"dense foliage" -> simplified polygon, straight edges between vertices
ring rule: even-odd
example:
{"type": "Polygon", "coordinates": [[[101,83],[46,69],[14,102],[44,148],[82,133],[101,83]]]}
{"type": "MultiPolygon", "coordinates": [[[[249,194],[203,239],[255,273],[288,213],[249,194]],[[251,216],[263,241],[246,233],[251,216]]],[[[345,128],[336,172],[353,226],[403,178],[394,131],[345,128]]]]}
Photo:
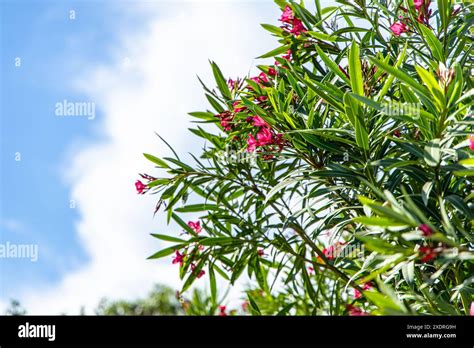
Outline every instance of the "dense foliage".
{"type": "Polygon", "coordinates": [[[472,5],[446,0],[406,0],[400,1],[338,0],[338,6],[322,8],[317,0],[313,11],[295,2],[276,0],[282,11],[279,26],[264,24],[264,28],[278,38],[279,46],[261,58],[275,57],[275,64],[258,66],[260,73],[254,77],[226,79],[216,64],[211,63],[218,89],[203,88],[212,110],[189,113],[199,125],[191,132],[207,141],[202,153],[193,163],[184,163],[176,153],[174,159],[144,155],[160,169],[160,177],[144,174],[136,184],[138,192],[158,194],[159,199],[156,210],[181,226],[170,234],[153,234],[156,238],[173,243],[150,258],[172,257],[183,280],[183,293],[196,281],[209,280],[212,301],[217,302],[216,277],[221,277],[233,285],[244,273],[255,281],[255,288],[247,292],[249,307],[252,314],[304,314],[355,315],[400,314],[467,315],[474,312],[474,149],[472,105],[472,72],[473,66],[472,5]],[[200,219],[186,222],[185,214],[200,219]]]}

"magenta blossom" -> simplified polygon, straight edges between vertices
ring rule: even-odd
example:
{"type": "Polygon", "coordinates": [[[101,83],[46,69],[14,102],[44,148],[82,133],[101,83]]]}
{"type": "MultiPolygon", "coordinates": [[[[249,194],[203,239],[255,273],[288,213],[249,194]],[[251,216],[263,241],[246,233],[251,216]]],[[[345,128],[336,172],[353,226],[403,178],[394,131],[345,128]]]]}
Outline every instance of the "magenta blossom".
{"type": "Polygon", "coordinates": [[[289,61],[290,59],[291,61],[292,56],[292,52],[290,48],[289,51],[288,49],[286,53],[288,54],[282,56],[282,58],[289,61]]]}
{"type": "MultiPolygon", "coordinates": [[[[202,277],[205,273],[205,271],[201,269],[197,274],[196,276],[198,279],[202,277]]],[[[194,264],[189,265],[191,266],[191,270],[194,274],[196,271],[196,265],[194,264]]]]}
{"type": "Polygon", "coordinates": [[[420,253],[422,253],[423,257],[421,258],[421,262],[426,263],[432,260],[437,258],[438,254],[438,253],[434,248],[426,246],[424,246],[419,248],[420,253]]]}
{"type": "Polygon", "coordinates": [[[291,8],[287,5],[282,13],[280,20],[281,21],[284,23],[288,23],[291,24],[294,18],[294,14],[291,8]]]}
{"type": "Polygon", "coordinates": [[[307,31],[300,19],[295,18],[293,21],[293,27],[290,31],[290,33],[295,34],[293,35],[297,36],[307,31]]]}
{"type": "Polygon", "coordinates": [[[183,253],[182,255],[178,250],[176,250],[175,255],[172,261],[172,264],[176,264],[179,263],[181,267],[183,265],[184,257],[183,253]]]}
{"type": "Polygon", "coordinates": [[[425,224],[422,224],[418,227],[421,232],[422,232],[425,237],[430,237],[433,233],[432,229],[429,226],[425,224]]]}
{"type": "Polygon", "coordinates": [[[220,311],[219,315],[222,316],[227,316],[226,311],[226,306],[219,306],[219,311],[220,311]]]}
{"type": "Polygon", "coordinates": [[[474,152],[474,136],[470,136],[469,139],[469,146],[470,150],[473,150],[474,152]]]}
{"type": "Polygon", "coordinates": [[[348,311],[350,316],[364,316],[369,315],[368,313],[363,311],[363,310],[358,307],[348,304],[346,307],[348,311]]]}
{"type": "Polygon", "coordinates": [[[251,133],[249,136],[247,140],[248,147],[247,148],[247,152],[254,152],[257,146],[258,146],[258,142],[251,133]]]}
{"type": "Polygon", "coordinates": [[[145,184],[144,184],[139,180],[138,180],[135,182],[135,186],[138,194],[143,194],[147,187],[145,184]]]}
{"type": "Polygon", "coordinates": [[[472,302],[470,308],[470,315],[473,316],[474,316],[474,302],[472,302]]]}
{"type": "Polygon", "coordinates": [[[414,5],[416,10],[419,11],[422,6],[423,6],[424,2],[424,0],[414,0],[414,5]]]}
{"type": "Polygon", "coordinates": [[[253,118],[252,116],[252,121],[254,126],[261,127],[269,127],[269,126],[262,118],[258,116],[254,116],[253,118]]]}
{"type": "MultiPolygon", "coordinates": [[[[369,290],[373,288],[373,286],[371,282],[368,282],[363,285],[362,289],[365,291],[369,290]]],[[[355,289],[354,290],[354,295],[355,299],[358,299],[362,297],[362,293],[359,290],[355,289]]]]}
{"type": "Polygon", "coordinates": [[[273,68],[269,68],[268,71],[268,75],[272,76],[276,76],[277,75],[277,71],[273,68]]]}
{"type": "Polygon", "coordinates": [[[258,145],[261,146],[271,144],[273,143],[273,136],[271,132],[268,128],[264,127],[265,128],[261,128],[259,132],[257,134],[258,145]]]}
{"type": "Polygon", "coordinates": [[[199,220],[195,222],[191,221],[190,220],[187,224],[194,232],[199,233],[202,231],[201,225],[199,220]]]}
{"type": "Polygon", "coordinates": [[[268,83],[269,81],[266,74],[263,72],[261,72],[258,77],[259,80],[264,83],[268,83]]]}
{"type": "Polygon", "coordinates": [[[237,113],[245,111],[247,108],[244,106],[240,106],[240,101],[235,101],[233,104],[233,109],[234,113],[237,113]]]}
{"type": "Polygon", "coordinates": [[[404,23],[400,22],[397,22],[391,25],[390,29],[395,36],[399,36],[403,33],[407,32],[407,27],[404,23]]]}

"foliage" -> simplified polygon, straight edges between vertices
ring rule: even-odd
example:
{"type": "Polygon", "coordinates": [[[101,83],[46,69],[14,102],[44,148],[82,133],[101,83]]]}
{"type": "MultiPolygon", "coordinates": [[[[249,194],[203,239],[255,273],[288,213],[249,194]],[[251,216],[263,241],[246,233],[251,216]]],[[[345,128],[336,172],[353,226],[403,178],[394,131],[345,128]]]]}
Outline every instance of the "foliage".
{"type": "Polygon", "coordinates": [[[255,281],[256,289],[247,292],[250,311],[254,314],[327,314],[331,315],[400,314],[467,315],[474,298],[474,150],[472,106],[472,38],[472,4],[455,5],[452,0],[352,1],[339,0],[337,7],[322,8],[317,0],[314,12],[297,3],[276,0],[282,11],[281,26],[263,25],[281,44],[261,58],[275,57],[274,65],[259,65],[260,75],[251,78],[226,80],[216,63],[210,62],[218,89],[203,88],[212,110],[190,113],[197,125],[191,132],[206,141],[206,146],[194,163],[184,163],[174,151],[174,158],[159,158],[145,153],[146,158],[156,164],[163,176],[141,175],[147,184],[137,185],[138,192],[158,194],[157,211],[162,208],[168,222],[174,221],[181,228],[172,235],[156,234],[152,236],[173,244],[153,255],[151,259],[174,255],[183,283],[183,292],[204,275],[209,279],[212,302],[216,305],[216,276],[234,284],[244,273],[255,281]],[[199,222],[186,223],[184,217],[199,214],[199,222]]]}
{"type": "Polygon", "coordinates": [[[183,313],[182,308],[172,289],[161,285],[157,285],[146,298],[132,301],[119,300],[115,301],[105,299],[101,300],[94,314],[101,315],[175,315],[183,313]]]}
{"type": "Polygon", "coordinates": [[[18,300],[11,300],[10,303],[9,307],[6,309],[5,314],[6,315],[18,316],[22,316],[27,314],[27,311],[23,308],[18,300]]]}

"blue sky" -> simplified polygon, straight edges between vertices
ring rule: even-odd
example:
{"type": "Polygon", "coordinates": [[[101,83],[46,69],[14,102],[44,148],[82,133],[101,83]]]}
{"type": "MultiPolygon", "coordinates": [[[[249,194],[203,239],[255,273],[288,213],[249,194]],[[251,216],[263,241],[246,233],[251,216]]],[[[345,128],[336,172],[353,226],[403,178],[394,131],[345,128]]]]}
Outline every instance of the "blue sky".
{"type": "Polygon", "coordinates": [[[107,46],[114,37],[112,29],[113,25],[102,17],[103,8],[97,11],[98,6],[91,3],[82,4],[59,2],[40,2],[6,1],[1,4],[2,20],[2,146],[1,151],[2,175],[1,190],[2,196],[1,225],[3,242],[35,244],[41,245],[41,256],[35,264],[28,260],[2,259],[2,275],[7,281],[2,284],[3,297],[14,298],[16,289],[32,283],[57,281],[63,273],[72,269],[86,258],[73,231],[73,222],[77,217],[77,210],[69,208],[70,192],[61,177],[60,166],[64,161],[64,148],[75,138],[88,138],[94,136],[91,122],[80,118],[71,120],[58,119],[54,113],[54,104],[63,98],[68,100],[83,99],[71,86],[71,78],[80,64],[87,60],[91,63],[108,60],[107,51],[97,48],[107,46]],[[71,7],[76,11],[76,21],[68,18],[71,7]],[[21,66],[15,67],[17,57],[21,59],[21,66]],[[19,151],[22,160],[16,162],[15,157],[19,151]]]}
{"type": "Polygon", "coordinates": [[[153,198],[137,196],[132,186],[138,172],[152,171],[152,167],[141,157],[142,151],[162,155],[167,151],[156,139],[153,131],[158,131],[183,153],[197,149],[185,132],[189,124],[186,112],[207,108],[195,74],[211,82],[207,59],[216,60],[231,77],[242,76],[255,66],[255,57],[275,47],[275,41],[259,27],[259,23],[276,21],[279,13],[272,1],[248,2],[151,2],[65,1],[3,1],[1,5],[1,178],[0,243],[37,244],[39,248],[38,262],[21,259],[0,258],[0,306],[12,298],[20,299],[31,313],[48,314],[77,310],[83,305],[93,307],[101,297],[132,297],[142,295],[156,281],[178,286],[177,272],[166,260],[159,264],[153,264],[145,258],[160,246],[147,235],[157,228],[165,229],[164,219],[152,218],[153,198]],[[65,99],[72,102],[93,102],[96,107],[95,119],[89,120],[85,117],[57,117],[54,106],[65,99]],[[75,10],[75,19],[70,18],[71,10],[75,10]],[[17,56],[22,66],[15,66],[17,56]],[[73,199],[76,207],[69,207],[73,199]],[[14,160],[20,153],[21,161],[14,160]]]}

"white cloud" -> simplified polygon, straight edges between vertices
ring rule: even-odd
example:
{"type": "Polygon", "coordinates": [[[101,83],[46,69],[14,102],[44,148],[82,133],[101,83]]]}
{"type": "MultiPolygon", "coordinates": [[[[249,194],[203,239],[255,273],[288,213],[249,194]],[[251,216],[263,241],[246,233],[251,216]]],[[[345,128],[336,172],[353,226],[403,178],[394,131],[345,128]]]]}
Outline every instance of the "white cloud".
{"type": "Polygon", "coordinates": [[[167,8],[166,12],[147,13],[146,29],[138,36],[123,36],[123,46],[114,50],[116,56],[114,64],[93,69],[82,75],[79,86],[97,106],[99,113],[94,121],[99,135],[101,142],[93,143],[76,142],[71,146],[68,157],[74,160],[65,164],[67,179],[71,186],[71,199],[75,199],[80,218],[75,227],[81,243],[90,260],[80,268],[65,275],[59,282],[48,287],[25,291],[19,298],[30,314],[77,313],[82,304],[89,309],[95,307],[101,297],[118,298],[132,298],[146,294],[154,283],[164,283],[178,288],[180,283],[176,268],[170,265],[170,259],[149,262],[145,258],[160,248],[159,242],[148,235],[152,232],[176,232],[166,229],[163,215],[151,218],[156,198],[139,196],[135,193],[133,184],[137,177],[137,172],[153,172],[152,167],[140,154],[146,152],[161,155],[169,153],[154,134],[154,130],[163,136],[181,153],[195,150],[203,145],[186,131],[190,124],[186,112],[208,108],[196,75],[211,83],[208,59],[218,62],[226,75],[234,77],[245,75],[253,64],[253,58],[275,47],[277,42],[260,27],[259,23],[274,21],[279,12],[274,4],[205,2],[177,5],[161,3],[156,9],[167,8]]]}

